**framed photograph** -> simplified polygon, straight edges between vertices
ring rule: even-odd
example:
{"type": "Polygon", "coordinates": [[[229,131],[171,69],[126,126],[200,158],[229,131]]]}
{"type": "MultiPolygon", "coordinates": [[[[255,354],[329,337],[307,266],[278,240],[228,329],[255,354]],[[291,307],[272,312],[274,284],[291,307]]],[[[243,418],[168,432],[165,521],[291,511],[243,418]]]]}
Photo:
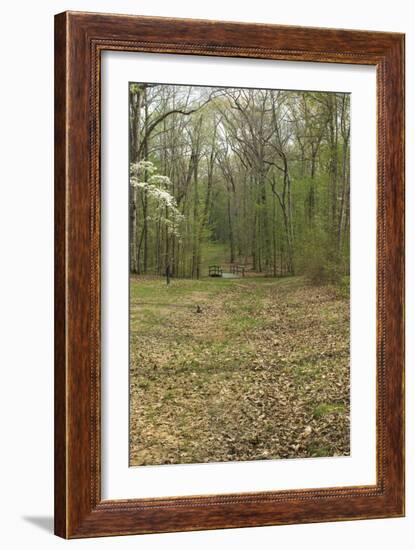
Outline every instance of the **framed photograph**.
{"type": "Polygon", "coordinates": [[[404,38],[402,34],[119,15],[65,12],[55,19],[55,533],[70,538],[404,516],[404,38]]]}

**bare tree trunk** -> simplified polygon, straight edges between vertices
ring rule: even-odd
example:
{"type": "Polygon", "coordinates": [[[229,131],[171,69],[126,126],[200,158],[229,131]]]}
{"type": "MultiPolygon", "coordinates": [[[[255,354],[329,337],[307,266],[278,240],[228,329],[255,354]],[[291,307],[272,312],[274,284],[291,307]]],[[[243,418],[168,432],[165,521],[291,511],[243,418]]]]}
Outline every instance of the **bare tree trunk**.
{"type": "Polygon", "coordinates": [[[349,157],[349,147],[350,127],[347,120],[346,99],[344,96],[342,102],[342,107],[340,124],[343,143],[342,154],[342,176],[341,178],[342,188],[340,210],[338,224],[338,251],[340,255],[342,252],[343,234],[346,229],[345,221],[346,217],[347,200],[349,195],[350,189],[348,173],[349,157]]]}
{"type": "Polygon", "coordinates": [[[330,152],[331,156],[330,163],[329,195],[330,221],[329,231],[332,236],[332,241],[336,242],[337,228],[337,197],[338,163],[338,133],[337,110],[337,102],[336,95],[334,94],[330,98],[330,121],[329,125],[330,131],[330,152]]]}
{"type": "Polygon", "coordinates": [[[228,217],[229,231],[230,253],[230,264],[235,263],[235,246],[234,237],[233,226],[231,210],[231,196],[228,190],[227,207],[228,217]]]}
{"type": "Polygon", "coordinates": [[[276,236],[277,232],[276,222],[277,224],[276,207],[275,200],[275,196],[273,193],[272,198],[272,215],[273,213],[272,219],[273,231],[272,229],[273,251],[272,250],[273,258],[272,256],[273,263],[273,276],[276,277],[277,275],[277,240],[276,236]]]}
{"type": "MultiPolygon", "coordinates": [[[[144,243],[143,257],[143,272],[147,274],[148,266],[148,195],[147,190],[144,190],[143,197],[143,227],[144,243]]],[[[148,140],[147,136],[148,116],[148,110],[147,95],[145,91],[144,96],[144,109],[145,113],[144,126],[144,130],[145,134],[143,150],[144,154],[144,160],[148,161],[148,140]]],[[[147,181],[147,172],[148,171],[144,170],[144,181],[147,181]]]]}
{"type": "Polygon", "coordinates": [[[130,271],[133,273],[139,273],[138,254],[137,231],[136,224],[137,226],[137,216],[136,212],[137,206],[137,194],[136,189],[131,186],[130,187],[129,229],[130,243],[130,247],[129,251],[130,255],[130,271]]]}
{"type": "Polygon", "coordinates": [[[200,156],[200,133],[202,122],[202,118],[199,118],[196,130],[195,145],[195,156],[193,168],[194,192],[193,224],[193,241],[192,264],[192,277],[199,279],[200,277],[200,235],[199,226],[200,222],[199,215],[199,205],[198,172],[200,156]]]}
{"type": "Polygon", "coordinates": [[[252,248],[252,257],[253,269],[256,273],[257,269],[257,263],[256,242],[256,212],[255,212],[253,220],[252,241],[251,250],[252,248]]]}
{"type": "MultiPolygon", "coordinates": [[[[130,162],[138,162],[138,152],[140,129],[140,114],[142,98],[142,93],[139,87],[136,88],[130,87],[130,107],[131,111],[130,122],[130,162]]],[[[130,187],[130,213],[129,224],[130,246],[130,270],[134,273],[139,273],[140,269],[139,260],[139,247],[137,213],[138,215],[138,198],[136,189],[130,187]]]]}

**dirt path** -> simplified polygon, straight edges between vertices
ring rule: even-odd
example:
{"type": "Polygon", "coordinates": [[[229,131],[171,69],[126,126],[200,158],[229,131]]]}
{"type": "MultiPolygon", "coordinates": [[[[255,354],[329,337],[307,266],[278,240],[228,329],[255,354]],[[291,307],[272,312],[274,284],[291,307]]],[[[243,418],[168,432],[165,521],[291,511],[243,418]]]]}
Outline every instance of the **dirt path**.
{"type": "Polygon", "coordinates": [[[348,455],[349,450],[349,301],[328,287],[309,287],[300,279],[248,279],[234,280],[174,281],[168,290],[161,280],[131,280],[131,385],[130,414],[131,426],[130,461],[132,465],[181,463],[319,456],[348,455]]]}

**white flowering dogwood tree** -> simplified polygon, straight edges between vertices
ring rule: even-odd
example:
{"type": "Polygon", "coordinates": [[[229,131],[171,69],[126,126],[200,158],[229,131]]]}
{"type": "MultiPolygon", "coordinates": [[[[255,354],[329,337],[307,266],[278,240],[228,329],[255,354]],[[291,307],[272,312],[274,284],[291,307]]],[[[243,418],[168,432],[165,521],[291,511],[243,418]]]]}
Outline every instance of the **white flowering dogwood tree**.
{"type": "MultiPolygon", "coordinates": [[[[130,184],[133,189],[143,193],[149,203],[148,213],[146,218],[148,222],[153,222],[163,228],[164,228],[167,240],[174,236],[180,242],[180,226],[184,219],[183,214],[179,211],[176,199],[171,192],[172,183],[169,177],[157,173],[157,167],[150,161],[144,160],[139,162],[130,164],[130,184]]],[[[164,262],[167,281],[169,284],[170,278],[170,258],[169,249],[167,246],[164,262]]]]}
{"type": "Polygon", "coordinates": [[[166,228],[168,235],[174,235],[180,239],[180,223],[185,219],[178,209],[176,200],[169,190],[172,184],[170,178],[164,175],[157,174],[157,167],[150,161],[141,161],[137,163],[131,163],[130,168],[130,182],[131,186],[144,192],[153,204],[152,212],[147,219],[161,223],[166,228]]]}

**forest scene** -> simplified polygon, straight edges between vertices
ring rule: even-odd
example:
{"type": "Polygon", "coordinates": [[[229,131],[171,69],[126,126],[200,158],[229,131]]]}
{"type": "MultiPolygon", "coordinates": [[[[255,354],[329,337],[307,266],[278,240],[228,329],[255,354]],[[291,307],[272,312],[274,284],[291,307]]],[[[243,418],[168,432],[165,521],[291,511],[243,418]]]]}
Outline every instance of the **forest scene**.
{"type": "Polygon", "coordinates": [[[338,456],[350,455],[350,290],[350,95],[345,93],[209,87],[143,83],[129,83],[130,386],[130,466],[338,456]]]}

